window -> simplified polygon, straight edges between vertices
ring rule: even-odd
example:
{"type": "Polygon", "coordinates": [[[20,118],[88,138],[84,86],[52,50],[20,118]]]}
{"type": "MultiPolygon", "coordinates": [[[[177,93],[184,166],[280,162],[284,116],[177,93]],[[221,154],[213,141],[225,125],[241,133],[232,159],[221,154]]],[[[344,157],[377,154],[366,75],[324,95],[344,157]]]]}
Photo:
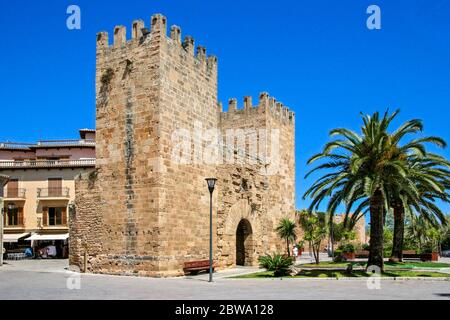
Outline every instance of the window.
{"type": "Polygon", "coordinates": [[[62,225],[63,223],[63,209],[65,208],[48,208],[48,225],[51,226],[62,225]]]}
{"type": "Polygon", "coordinates": [[[4,222],[5,226],[13,226],[11,227],[18,226],[22,226],[23,224],[23,208],[19,207],[15,207],[11,209],[10,209],[6,207],[5,210],[6,213],[4,217],[4,222]]]}
{"type": "Polygon", "coordinates": [[[18,208],[14,208],[12,209],[8,209],[7,216],[7,225],[10,226],[18,226],[19,224],[18,217],[19,219],[18,208]]]}

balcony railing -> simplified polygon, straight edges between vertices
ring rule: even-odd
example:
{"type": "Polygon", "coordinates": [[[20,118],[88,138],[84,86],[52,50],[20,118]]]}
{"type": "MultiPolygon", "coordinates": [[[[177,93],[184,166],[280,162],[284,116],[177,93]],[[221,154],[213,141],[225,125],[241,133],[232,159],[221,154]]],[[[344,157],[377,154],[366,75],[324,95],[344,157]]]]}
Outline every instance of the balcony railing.
{"type": "Polygon", "coordinates": [[[69,198],[69,193],[70,189],[67,187],[63,187],[61,188],[38,188],[37,191],[37,197],[40,198],[69,198]]]}
{"type": "Polygon", "coordinates": [[[0,149],[15,149],[19,150],[35,148],[56,147],[68,147],[91,146],[95,146],[95,140],[89,139],[79,139],[75,140],[41,140],[34,144],[29,143],[11,142],[0,142],[0,149]]]}
{"type": "Polygon", "coordinates": [[[9,186],[6,190],[6,197],[4,198],[10,198],[10,199],[14,198],[21,199],[25,199],[26,197],[26,189],[24,188],[9,188],[9,186]]]}
{"type": "Polygon", "coordinates": [[[35,146],[40,147],[57,147],[78,146],[95,146],[95,140],[83,139],[79,139],[77,140],[44,140],[38,141],[37,145],[35,146]]]}
{"type": "Polygon", "coordinates": [[[95,166],[95,159],[84,159],[82,160],[35,160],[13,161],[0,161],[0,169],[17,168],[39,168],[62,167],[91,167],[95,166]]]}
{"type": "Polygon", "coordinates": [[[1,148],[8,149],[28,149],[36,145],[28,143],[10,142],[0,142],[0,150],[1,148]]]}

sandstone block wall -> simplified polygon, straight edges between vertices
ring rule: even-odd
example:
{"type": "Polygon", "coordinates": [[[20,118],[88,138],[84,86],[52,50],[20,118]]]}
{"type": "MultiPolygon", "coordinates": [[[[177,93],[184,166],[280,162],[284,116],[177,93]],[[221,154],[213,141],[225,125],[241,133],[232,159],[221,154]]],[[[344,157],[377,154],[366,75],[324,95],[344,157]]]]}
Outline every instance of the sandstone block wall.
{"type": "MultiPolygon", "coordinates": [[[[102,206],[96,176],[95,170],[88,173],[84,173],[75,177],[75,184],[77,192],[77,196],[75,200],[75,208],[69,208],[69,223],[70,233],[69,250],[71,253],[69,259],[69,264],[81,267],[84,263],[84,256],[86,251],[90,259],[95,258],[102,252],[102,240],[104,232],[104,225],[102,220],[102,216],[98,214],[102,206]]],[[[92,269],[92,263],[88,266],[92,269]]]]}

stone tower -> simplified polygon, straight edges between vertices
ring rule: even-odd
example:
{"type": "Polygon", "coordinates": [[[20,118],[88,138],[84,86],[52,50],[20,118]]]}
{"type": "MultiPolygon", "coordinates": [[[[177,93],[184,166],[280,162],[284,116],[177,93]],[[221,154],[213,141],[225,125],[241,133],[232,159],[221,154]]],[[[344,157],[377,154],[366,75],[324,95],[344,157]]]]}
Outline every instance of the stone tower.
{"type": "Polygon", "coordinates": [[[209,196],[204,178],[212,176],[219,178],[214,196],[214,216],[213,223],[215,260],[219,268],[237,264],[255,265],[259,255],[285,248],[273,230],[280,217],[293,216],[295,195],[294,114],[265,93],[261,94],[258,106],[252,106],[251,98],[246,96],[244,109],[238,111],[236,100],[230,100],[229,112],[223,112],[217,97],[217,57],[206,55],[206,49],[201,46],[195,47],[193,37],[186,36],[182,43],[180,27],[172,26],[168,38],[166,18],[160,14],[152,15],[150,31],[140,19],[132,23],[131,40],[127,40],[125,26],[115,26],[113,44],[109,45],[108,34],[104,32],[97,33],[96,102],[96,170],[77,179],[75,207],[70,211],[70,265],[83,266],[86,253],[89,272],[167,276],[183,274],[183,262],[207,258],[209,247],[209,196]],[[277,155],[277,162],[268,163],[273,154],[277,155]],[[276,143],[268,143],[270,135],[276,138],[276,143]]]}

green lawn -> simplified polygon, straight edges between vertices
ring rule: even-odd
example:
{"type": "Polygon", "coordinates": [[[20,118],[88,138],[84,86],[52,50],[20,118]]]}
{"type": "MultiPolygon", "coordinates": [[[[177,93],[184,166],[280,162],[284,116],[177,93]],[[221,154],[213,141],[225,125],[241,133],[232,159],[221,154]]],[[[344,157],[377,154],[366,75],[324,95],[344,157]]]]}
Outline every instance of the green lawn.
{"type": "MultiPolygon", "coordinates": [[[[340,278],[344,277],[363,278],[371,276],[363,270],[355,271],[348,275],[345,271],[325,270],[302,270],[298,275],[294,276],[287,276],[283,278],[340,278]]],[[[450,278],[450,274],[447,274],[436,272],[404,271],[396,270],[398,271],[388,271],[382,274],[382,277],[427,277],[431,278],[440,277],[450,278]]],[[[246,279],[253,278],[275,278],[273,272],[267,271],[233,277],[234,278],[246,279]]]]}
{"type": "MultiPolygon", "coordinates": [[[[400,268],[403,269],[428,268],[450,268],[450,264],[447,263],[433,262],[408,261],[407,262],[397,263],[389,262],[385,262],[385,266],[387,270],[396,269],[400,268]]],[[[365,267],[367,262],[334,262],[328,261],[330,262],[322,262],[318,265],[314,264],[302,264],[301,267],[304,268],[311,268],[315,269],[326,268],[345,268],[351,263],[355,267],[365,267]]]]}
{"type": "Polygon", "coordinates": [[[366,262],[336,262],[329,261],[325,262],[321,262],[318,265],[313,263],[307,264],[301,264],[300,267],[303,268],[312,268],[316,269],[321,268],[345,268],[349,265],[347,264],[352,264],[354,268],[355,267],[359,267],[357,266],[364,267],[366,264],[366,262]]]}
{"type": "Polygon", "coordinates": [[[390,262],[385,262],[385,266],[391,267],[396,268],[394,267],[405,268],[450,268],[450,264],[449,263],[435,262],[429,262],[411,261],[407,261],[405,262],[398,263],[390,262]]]}

